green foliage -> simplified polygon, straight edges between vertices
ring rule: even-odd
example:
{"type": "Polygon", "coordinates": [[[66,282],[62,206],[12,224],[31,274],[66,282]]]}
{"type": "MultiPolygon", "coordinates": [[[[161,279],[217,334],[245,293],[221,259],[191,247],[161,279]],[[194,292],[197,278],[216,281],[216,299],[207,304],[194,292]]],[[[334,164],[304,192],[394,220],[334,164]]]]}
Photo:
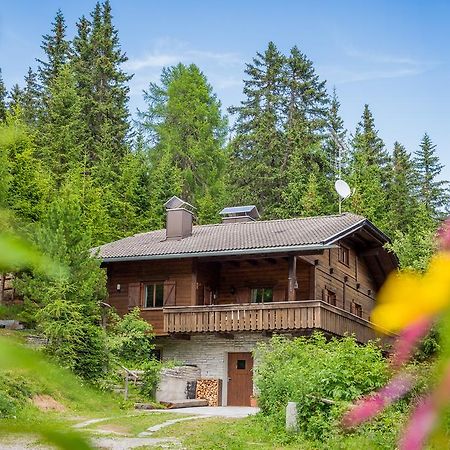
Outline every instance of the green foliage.
{"type": "Polygon", "coordinates": [[[155,398],[155,394],[160,378],[160,374],[162,367],[162,363],[154,359],[149,359],[143,366],[144,373],[142,377],[142,384],[140,388],[141,394],[146,398],[152,400],[155,398]]]}
{"type": "Polygon", "coordinates": [[[425,133],[421,142],[419,150],[415,153],[415,161],[419,178],[419,197],[432,217],[438,218],[441,217],[449,199],[448,182],[438,179],[443,166],[439,161],[439,157],[435,154],[436,146],[432,141],[429,135],[425,133]]]}
{"type": "Polygon", "coordinates": [[[245,72],[248,78],[244,83],[244,92],[245,98],[238,107],[230,108],[230,112],[237,115],[234,129],[235,137],[232,142],[231,185],[236,187],[232,195],[238,203],[245,204],[254,203],[258,198],[258,207],[266,218],[277,216],[292,217],[301,206],[302,198],[298,201],[295,196],[307,186],[310,167],[317,168],[321,178],[327,176],[329,170],[326,155],[320,145],[326,125],[328,97],[325,90],[325,85],[316,74],[312,62],[296,47],[292,48],[289,55],[282,55],[273,42],[270,42],[264,53],[257,53],[251,64],[247,64],[245,72]],[[292,211],[293,204],[298,206],[292,211]]]}
{"type": "Polygon", "coordinates": [[[355,192],[349,200],[353,212],[363,215],[382,229],[386,228],[388,224],[387,212],[390,210],[386,208],[387,202],[387,194],[386,189],[389,178],[387,169],[388,157],[383,141],[379,138],[378,133],[375,127],[373,115],[369,109],[368,105],[365,105],[363,114],[361,120],[358,124],[355,134],[352,140],[353,151],[351,157],[349,171],[350,171],[349,182],[355,192]]]}
{"type": "MultiPolygon", "coordinates": [[[[199,214],[202,218],[211,216],[209,197],[214,197],[215,201],[220,201],[224,188],[222,181],[226,165],[224,142],[227,130],[226,119],[221,115],[220,104],[205,76],[194,63],[188,66],[180,64],[163,70],[160,85],[152,82],[144,95],[148,106],[146,111],[140,114],[143,129],[146,130],[151,148],[150,152],[155,178],[151,186],[151,208],[160,211],[165,200],[179,192],[185,200],[199,206],[199,214]]],[[[216,202],[216,208],[221,207],[216,202]]]]}
{"type": "Polygon", "coordinates": [[[140,317],[140,312],[139,308],[135,308],[121,319],[114,313],[110,311],[110,324],[108,330],[108,347],[118,363],[130,367],[135,368],[139,367],[150,358],[151,352],[154,348],[153,340],[152,326],[140,317]]]}
{"type": "Polygon", "coordinates": [[[297,402],[300,429],[304,435],[312,439],[324,439],[331,431],[342,410],[353,400],[382,386],[388,378],[387,364],[384,359],[379,348],[374,344],[359,346],[352,337],[327,341],[323,335],[316,333],[310,338],[298,338],[291,340],[281,337],[273,337],[269,344],[260,344],[256,351],[256,357],[259,362],[256,371],[256,383],[259,393],[258,401],[263,414],[270,416],[280,424],[284,423],[285,408],[289,401],[297,402]],[[327,399],[335,402],[332,406],[321,400],[327,399]]]}
{"type": "Polygon", "coordinates": [[[45,351],[57,360],[61,366],[70,369],[76,374],[87,380],[98,381],[107,371],[109,362],[106,347],[106,337],[104,331],[85,313],[83,305],[65,300],[55,300],[48,303],[42,308],[38,310],[35,316],[39,328],[48,340],[45,351]]]}
{"type": "Polygon", "coordinates": [[[19,320],[20,315],[23,311],[23,305],[21,304],[14,304],[10,305],[0,305],[0,320],[19,320]]]}
{"type": "Polygon", "coordinates": [[[20,408],[22,408],[31,397],[33,393],[33,388],[28,380],[24,375],[17,371],[14,372],[10,371],[0,372],[0,417],[11,417],[15,416],[20,408]]]}

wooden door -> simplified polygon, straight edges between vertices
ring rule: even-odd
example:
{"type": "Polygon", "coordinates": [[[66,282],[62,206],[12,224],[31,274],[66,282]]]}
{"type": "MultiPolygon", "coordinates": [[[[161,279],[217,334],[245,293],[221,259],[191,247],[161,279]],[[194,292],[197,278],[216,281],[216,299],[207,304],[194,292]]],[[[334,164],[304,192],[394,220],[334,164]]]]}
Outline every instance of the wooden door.
{"type": "Polygon", "coordinates": [[[228,376],[227,399],[227,406],[250,406],[250,399],[253,393],[253,381],[252,377],[253,367],[253,358],[251,353],[238,352],[240,353],[228,353],[228,376]]]}

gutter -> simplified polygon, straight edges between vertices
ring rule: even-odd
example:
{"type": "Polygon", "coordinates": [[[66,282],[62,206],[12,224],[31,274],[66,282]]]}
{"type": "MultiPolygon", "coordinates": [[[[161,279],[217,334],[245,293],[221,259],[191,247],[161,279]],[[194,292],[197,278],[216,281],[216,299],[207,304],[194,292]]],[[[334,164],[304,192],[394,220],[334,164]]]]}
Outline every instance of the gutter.
{"type": "Polygon", "coordinates": [[[268,253],[275,253],[296,252],[322,250],[337,248],[337,245],[333,244],[313,244],[307,245],[281,247],[270,247],[262,248],[225,250],[219,251],[206,251],[202,252],[180,253],[170,254],[137,256],[127,257],[109,257],[103,258],[99,257],[104,263],[117,262],[135,261],[152,260],[173,259],[201,257],[231,256],[265,254],[268,253]]]}

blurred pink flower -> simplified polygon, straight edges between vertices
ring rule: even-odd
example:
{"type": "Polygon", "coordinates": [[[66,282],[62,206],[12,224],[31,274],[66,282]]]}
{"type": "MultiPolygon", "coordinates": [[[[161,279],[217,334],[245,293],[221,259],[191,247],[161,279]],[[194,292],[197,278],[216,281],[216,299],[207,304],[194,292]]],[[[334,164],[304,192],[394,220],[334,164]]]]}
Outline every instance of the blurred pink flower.
{"type": "Polygon", "coordinates": [[[433,428],[437,418],[437,411],[430,395],[421,401],[413,412],[409,422],[404,432],[403,438],[401,439],[399,447],[400,450],[419,450],[423,448],[427,438],[433,428]]]}
{"type": "Polygon", "coordinates": [[[417,345],[429,331],[432,324],[432,320],[428,318],[422,318],[403,329],[394,344],[391,360],[391,364],[394,369],[398,368],[408,361],[417,345]]]}
{"type": "Polygon", "coordinates": [[[375,416],[388,406],[406,394],[410,390],[413,385],[414,380],[411,374],[401,373],[394,378],[385,386],[375,393],[358,401],[351,410],[348,411],[344,416],[342,420],[342,425],[347,428],[353,427],[375,416]]]}
{"type": "Polygon", "coordinates": [[[449,218],[445,220],[445,221],[441,226],[438,231],[438,235],[439,249],[442,251],[450,251],[450,218],[449,218]]]}

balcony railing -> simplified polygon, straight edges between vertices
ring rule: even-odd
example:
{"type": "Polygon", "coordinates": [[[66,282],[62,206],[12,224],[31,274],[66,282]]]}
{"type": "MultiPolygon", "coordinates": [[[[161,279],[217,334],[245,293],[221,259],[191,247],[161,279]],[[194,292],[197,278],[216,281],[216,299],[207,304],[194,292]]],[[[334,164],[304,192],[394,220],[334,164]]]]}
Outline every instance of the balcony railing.
{"type": "Polygon", "coordinates": [[[354,334],[358,342],[366,342],[377,337],[370,322],[341,309],[320,301],[315,300],[311,301],[280,302],[261,304],[223,305],[194,306],[186,307],[164,307],[164,332],[169,333],[231,332],[242,331],[277,331],[312,330],[317,329],[337,335],[354,334]]]}

